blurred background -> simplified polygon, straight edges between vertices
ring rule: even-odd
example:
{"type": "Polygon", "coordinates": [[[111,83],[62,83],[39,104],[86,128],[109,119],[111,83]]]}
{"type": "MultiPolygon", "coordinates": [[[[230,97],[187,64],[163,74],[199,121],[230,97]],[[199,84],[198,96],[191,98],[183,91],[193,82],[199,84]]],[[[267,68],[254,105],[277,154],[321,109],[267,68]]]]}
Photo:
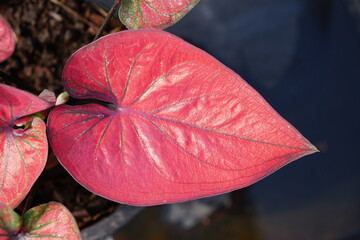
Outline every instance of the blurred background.
{"type": "Polygon", "coordinates": [[[188,203],[188,205],[155,207],[145,209],[126,226],[117,232],[118,239],[225,239],[292,240],[296,239],[341,240],[360,239],[360,158],[358,152],[360,144],[359,136],[360,112],[360,0],[228,0],[224,1],[212,0],[201,0],[193,10],[176,24],[167,30],[206,51],[236,72],[258,91],[275,109],[317,147],[321,152],[305,157],[286,166],[279,171],[251,186],[209,203],[188,203]],[[197,221],[196,225],[187,229],[186,225],[197,221]],[[203,208],[215,210],[206,214],[203,208]]]}
{"type": "MultiPolygon", "coordinates": [[[[201,0],[189,14],[167,30],[209,53],[240,75],[264,97],[279,113],[299,130],[320,152],[295,161],[254,185],[225,195],[176,204],[143,208],[124,206],[119,206],[113,215],[105,218],[103,222],[83,230],[84,239],[143,239],[147,240],[184,239],[298,240],[360,240],[360,159],[358,151],[360,147],[360,93],[360,0],[201,0]]],[[[104,20],[79,1],[10,0],[0,2],[0,13],[5,14],[17,34],[18,44],[14,56],[0,65],[1,70],[19,78],[28,80],[28,84],[36,94],[46,87],[57,93],[62,91],[60,78],[62,65],[74,50],[92,40],[98,26],[104,20]],[[55,44],[67,45],[66,49],[55,44]]],[[[112,5],[113,0],[85,0],[106,9],[112,5]]],[[[17,87],[24,87],[26,83],[20,82],[17,87]]],[[[74,190],[74,196],[80,191],[74,190]]]]}

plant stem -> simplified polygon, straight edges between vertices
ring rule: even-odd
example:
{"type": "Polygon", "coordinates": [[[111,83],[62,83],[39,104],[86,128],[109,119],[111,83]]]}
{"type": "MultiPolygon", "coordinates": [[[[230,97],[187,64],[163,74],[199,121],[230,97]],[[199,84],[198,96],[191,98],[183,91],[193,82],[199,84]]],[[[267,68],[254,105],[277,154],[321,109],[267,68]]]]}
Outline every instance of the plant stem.
{"type": "Polygon", "coordinates": [[[35,186],[33,186],[37,183],[34,183],[26,197],[26,199],[23,207],[21,216],[23,217],[25,213],[29,210],[31,205],[32,205],[33,198],[35,190],[35,186]]]}
{"type": "Polygon", "coordinates": [[[114,3],[112,7],[108,13],[104,21],[98,31],[95,37],[94,36],[94,41],[99,38],[102,33],[112,17],[115,11],[119,5],[121,1],[122,0],[114,0],[114,3]]]}

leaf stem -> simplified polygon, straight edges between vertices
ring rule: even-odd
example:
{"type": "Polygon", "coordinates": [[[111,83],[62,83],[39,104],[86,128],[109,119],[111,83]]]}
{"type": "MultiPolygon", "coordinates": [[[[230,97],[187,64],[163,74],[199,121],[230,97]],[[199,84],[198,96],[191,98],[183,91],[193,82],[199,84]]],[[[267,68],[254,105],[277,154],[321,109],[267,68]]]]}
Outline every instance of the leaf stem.
{"type": "Polygon", "coordinates": [[[23,217],[25,213],[29,210],[31,205],[32,205],[34,193],[35,193],[36,181],[31,188],[28,194],[27,195],[25,202],[23,207],[21,216],[23,217]]]}
{"type": "Polygon", "coordinates": [[[108,13],[104,21],[98,31],[95,37],[94,36],[94,41],[100,37],[100,36],[103,32],[105,28],[108,24],[114,13],[121,1],[122,0],[114,0],[114,3],[112,7],[108,13]]]}

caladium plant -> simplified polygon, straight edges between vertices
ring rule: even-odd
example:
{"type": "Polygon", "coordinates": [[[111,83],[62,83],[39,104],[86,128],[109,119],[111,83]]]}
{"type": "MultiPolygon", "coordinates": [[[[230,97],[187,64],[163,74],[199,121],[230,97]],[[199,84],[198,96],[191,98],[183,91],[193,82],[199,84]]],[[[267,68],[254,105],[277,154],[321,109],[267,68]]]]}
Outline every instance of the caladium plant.
{"type": "Polygon", "coordinates": [[[130,29],[148,28],[152,28],[163,29],[172,25],[178,21],[192,9],[200,0],[122,0],[121,6],[119,12],[119,17],[123,24],[130,29]]]}
{"type": "Polygon", "coordinates": [[[1,62],[5,60],[10,56],[11,56],[14,51],[15,47],[15,35],[12,29],[5,19],[0,15],[0,62],[1,62]]]}
{"type": "Polygon", "coordinates": [[[318,151],[298,131],[274,111],[266,101],[238,75],[201,50],[170,34],[160,30],[130,30],[106,36],[78,50],[68,61],[63,72],[63,83],[66,90],[73,98],[83,99],[90,98],[106,102],[105,106],[97,104],[74,106],[61,105],[50,112],[48,121],[49,141],[60,162],[78,182],[91,191],[106,198],[119,202],[134,205],[151,205],[183,201],[227,192],[247,186],[263,178],[288,163],[303,156],[318,151]]]}
{"type": "Polygon", "coordinates": [[[46,134],[46,127],[41,117],[45,117],[41,112],[54,105],[56,95],[46,92],[39,97],[19,89],[2,84],[0,84],[0,178],[0,202],[2,202],[10,207],[15,207],[20,203],[29,191],[31,187],[42,171],[46,162],[48,151],[48,144],[46,134]]]}
{"type": "Polygon", "coordinates": [[[40,205],[29,210],[21,217],[13,210],[4,204],[0,202],[0,239],[19,239],[24,240],[47,239],[58,239],[77,240],[81,239],[79,231],[75,220],[69,211],[62,204],[54,202],[40,205]]]}
{"type": "MultiPolygon", "coordinates": [[[[266,101],[238,75],[203,51],[170,34],[160,30],[143,29],[124,31],[106,36],[80,49],[68,60],[63,72],[63,83],[67,92],[57,99],[61,102],[69,96],[79,99],[93,99],[96,103],[75,106],[61,105],[53,109],[49,115],[47,124],[48,138],[52,148],[59,161],[78,182],[94,193],[117,202],[133,205],[152,205],[189,200],[224,193],[247,186],[265,177],[290,162],[318,150],[274,110],[266,101]]],[[[0,83],[0,203],[0,239],[47,239],[53,238],[80,239],[78,230],[70,213],[61,205],[53,202],[33,208],[21,217],[11,210],[23,200],[44,167],[48,151],[45,124],[46,110],[54,105],[56,99],[52,93],[43,92],[39,97],[0,83]]],[[[165,28],[176,22],[188,12],[200,0],[123,0],[119,13],[120,18],[128,28],[165,28]]],[[[13,52],[14,35],[0,16],[0,62],[13,52]]],[[[121,1],[115,0],[114,7],[121,1]]]]}

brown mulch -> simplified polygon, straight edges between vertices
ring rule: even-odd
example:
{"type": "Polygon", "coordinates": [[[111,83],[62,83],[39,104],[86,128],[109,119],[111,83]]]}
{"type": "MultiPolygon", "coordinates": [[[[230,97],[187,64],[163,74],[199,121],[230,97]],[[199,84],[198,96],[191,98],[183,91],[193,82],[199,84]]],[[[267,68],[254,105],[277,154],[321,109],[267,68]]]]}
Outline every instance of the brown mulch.
{"type": "MultiPolygon", "coordinates": [[[[29,90],[35,93],[39,93],[45,88],[58,93],[62,91],[61,78],[61,71],[66,61],[72,53],[82,46],[92,41],[99,27],[103,21],[105,12],[90,4],[79,0],[20,0],[0,1],[0,12],[13,28],[16,34],[17,40],[16,50],[12,57],[6,61],[0,64],[0,69],[6,73],[21,80],[24,84],[16,83],[17,87],[29,90]]],[[[116,23],[110,30],[116,31],[116,23]]]]}
{"type": "MultiPolygon", "coordinates": [[[[12,77],[12,83],[0,77],[0,83],[4,83],[38,94],[45,88],[58,94],[62,92],[61,75],[62,68],[71,54],[81,47],[91,42],[103,21],[106,13],[91,4],[76,0],[16,0],[4,1],[0,0],[0,13],[6,19],[14,29],[17,40],[16,50],[10,58],[0,64],[0,70],[12,77]]],[[[36,184],[30,201],[32,206],[51,201],[57,201],[63,203],[74,215],[80,227],[85,226],[114,210],[117,204],[94,195],[79,185],[57,162],[56,158],[51,153],[47,168],[40,177],[36,184]]],[[[107,29],[107,33],[120,30],[119,24],[115,18],[107,29]]]]}

